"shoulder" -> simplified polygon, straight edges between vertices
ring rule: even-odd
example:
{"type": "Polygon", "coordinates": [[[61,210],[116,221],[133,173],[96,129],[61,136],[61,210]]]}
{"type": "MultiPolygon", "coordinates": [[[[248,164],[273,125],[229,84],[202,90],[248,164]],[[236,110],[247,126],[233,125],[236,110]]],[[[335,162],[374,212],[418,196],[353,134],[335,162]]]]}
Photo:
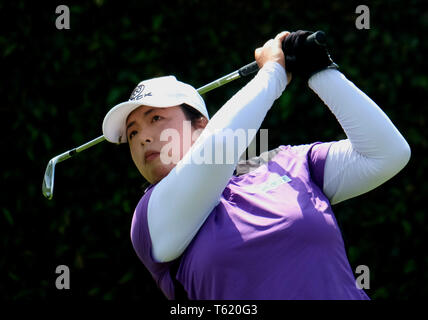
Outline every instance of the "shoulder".
{"type": "Polygon", "coordinates": [[[334,142],[314,142],[314,143],[290,147],[288,151],[304,160],[305,166],[314,182],[322,189],[324,182],[324,177],[325,165],[328,154],[329,151],[334,142]]]}
{"type": "Polygon", "coordinates": [[[319,142],[314,142],[309,144],[280,146],[284,153],[297,157],[301,157],[306,158],[307,161],[315,163],[320,161],[324,161],[328,153],[331,146],[334,142],[321,142],[317,141],[319,142]]]}
{"type": "Polygon", "coordinates": [[[281,154],[282,158],[277,160],[285,167],[290,164],[290,161],[298,161],[309,173],[311,177],[315,182],[319,186],[322,188],[324,181],[324,177],[325,163],[330,149],[334,142],[321,142],[317,141],[309,144],[281,146],[279,147],[283,150],[281,154]]]}
{"type": "Polygon", "coordinates": [[[314,147],[322,142],[316,142],[311,144],[297,145],[280,145],[273,149],[266,151],[262,152],[259,156],[255,156],[250,158],[246,160],[241,160],[238,164],[235,171],[235,175],[238,176],[251,172],[264,165],[266,165],[270,162],[274,162],[284,167],[292,161],[296,161],[305,162],[311,158],[310,154],[314,147]]]}

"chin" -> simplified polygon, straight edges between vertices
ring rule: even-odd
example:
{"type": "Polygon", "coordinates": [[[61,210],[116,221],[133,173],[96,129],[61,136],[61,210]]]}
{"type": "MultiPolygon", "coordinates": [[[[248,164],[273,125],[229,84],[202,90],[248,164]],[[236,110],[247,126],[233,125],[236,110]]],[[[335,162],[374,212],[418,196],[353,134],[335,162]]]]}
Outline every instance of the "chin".
{"type": "Polygon", "coordinates": [[[173,167],[172,168],[166,167],[168,168],[162,167],[154,169],[151,175],[151,179],[149,179],[150,184],[154,184],[160,181],[169,174],[173,167]]]}

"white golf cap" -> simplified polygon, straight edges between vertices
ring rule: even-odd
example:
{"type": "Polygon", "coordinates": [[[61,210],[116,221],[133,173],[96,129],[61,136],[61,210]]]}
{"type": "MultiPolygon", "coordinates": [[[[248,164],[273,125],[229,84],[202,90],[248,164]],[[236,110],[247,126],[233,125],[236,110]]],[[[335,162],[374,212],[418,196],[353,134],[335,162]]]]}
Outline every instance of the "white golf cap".
{"type": "Polygon", "coordinates": [[[209,117],[204,101],[196,89],[189,85],[179,81],[173,76],[166,76],[141,81],[133,91],[129,100],[113,107],[105,116],[102,127],[104,137],[110,142],[115,143],[127,143],[126,128],[126,120],[130,113],[141,105],[153,107],[158,107],[162,108],[175,106],[183,104],[187,104],[195,109],[208,119],[209,117]]]}

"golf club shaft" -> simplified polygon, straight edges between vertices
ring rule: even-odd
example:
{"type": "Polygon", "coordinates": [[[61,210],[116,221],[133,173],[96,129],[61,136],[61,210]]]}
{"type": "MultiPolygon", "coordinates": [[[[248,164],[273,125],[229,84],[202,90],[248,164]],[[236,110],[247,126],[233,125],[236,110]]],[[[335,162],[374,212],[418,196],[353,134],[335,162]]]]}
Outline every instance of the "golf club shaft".
{"type": "MultiPolygon", "coordinates": [[[[238,78],[247,76],[254,73],[258,71],[259,67],[256,61],[254,61],[243,67],[238,70],[233,72],[198,89],[199,94],[203,94],[209,91],[219,87],[238,78]]],[[[317,31],[308,36],[305,42],[305,46],[312,46],[316,45],[321,46],[326,46],[326,37],[324,31],[317,31]]]]}
{"type": "Polygon", "coordinates": [[[86,143],[81,146],[76,148],[69,151],[70,156],[72,156],[76,153],[78,153],[87,149],[105,140],[105,138],[103,135],[86,143]]]}
{"type": "MultiPolygon", "coordinates": [[[[239,69],[208,84],[196,90],[201,95],[241,77],[249,75],[257,71],[259,69],[255,61],[239,69]]],[[[57,156],[57,163],[61,162],[68,159],[74,155],[91,147],[105,140],[105,137],[102,135],[78,147],[65,152],[57,156]]]]}
{"type": "Polygon", "coordinates": [[[257,64],[255,61],[239,69],[208,84],[198,89],[197,90],[200,95],[201,93],[201,95],[221,86],[228,83],[241,77],[244,77],[256,72],[259,69],[257,64]]]}
{"type": "Polygon", "coordinates": [[[101,136],[88,142],[76,148],[74,148],[61,154],[57,156],[57,163],[61,162],[68,159],[73,156],[73,155],[82,151],[101,142],[105,140],[105,136],[101,136]]]}
{"type": "MultiPolygon", "coordinates": [[[[50,200],[53,196],[54,182],[55,168],[56,164],[61,162],[70,158],[76,154],[89,148],[107,139],[102,135],[76,148],[74,148],[59,155],[58,155],[50,160],[46,169],[42,186],[42,192],[46,198],[50,200]]],[[[241,76],[245,76],[255,72],[259,69],[256,63],[252,63],[215,81],[212,82],[202,87],[197,90],[199,94],[203,94],[241,77],[241,76]]]]}

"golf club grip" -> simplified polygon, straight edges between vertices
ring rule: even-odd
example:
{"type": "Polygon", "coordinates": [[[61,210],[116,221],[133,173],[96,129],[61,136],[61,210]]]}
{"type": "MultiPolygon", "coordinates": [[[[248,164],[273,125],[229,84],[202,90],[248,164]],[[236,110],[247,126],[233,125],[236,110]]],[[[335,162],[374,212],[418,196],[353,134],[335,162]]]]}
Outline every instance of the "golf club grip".
{"type": "Polygon", "coordinates": [[[326,36],[324,32],[319,30],[313,33],[306,38],[305,43],[306,46],[314,46],[312,45],[326,46],[326,36]]]}
{"type": "MultiPolygon", "coordinates": [[[[324,32],[322,31],[317,31],[309,35],[305,41],[305,45],[309,47],[310,46],[318,45],[321,46],[326,46],[326,36],[324,32]]],[[[259,69],[258,65],[256,61],[253,62],[248,64],[240,68],[238,71],[240,77],[244,77],[254,73],[258,71],[259,69]]]]}
{"type": "Polygon", "coordinates": [[[246,65],[242,67],[238,70],[240,77],[244,77],[254,73],[258,71],[259,69],[258,65],[256,61],[253,61],[253,62],[246,65]]]}

